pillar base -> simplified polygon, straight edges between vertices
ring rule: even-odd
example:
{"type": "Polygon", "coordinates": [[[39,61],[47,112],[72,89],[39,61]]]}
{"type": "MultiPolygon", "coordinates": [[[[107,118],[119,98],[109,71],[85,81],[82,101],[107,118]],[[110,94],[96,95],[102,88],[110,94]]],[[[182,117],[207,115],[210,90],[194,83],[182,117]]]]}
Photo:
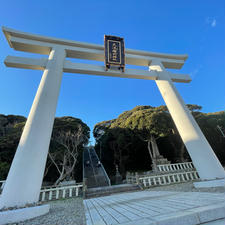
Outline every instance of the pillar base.
{"type": "Polygon", "coordinates": [[[43,205],[39,206],[32,207],[17,209],[13,210],[3,211],[0,212],[0,225],[3,225],[11,223],[15,223],[30,219],[43,215],[49,212],[50,206],[51,205],[43,205]]]}
{"type": "Polygon", "coordinates": [[[195,182],[193,183],[195,188],[203,188],[218,187],[225,187],[225,179],[214,179],[216,180],[211,180],[205,181],[195,182]]]}

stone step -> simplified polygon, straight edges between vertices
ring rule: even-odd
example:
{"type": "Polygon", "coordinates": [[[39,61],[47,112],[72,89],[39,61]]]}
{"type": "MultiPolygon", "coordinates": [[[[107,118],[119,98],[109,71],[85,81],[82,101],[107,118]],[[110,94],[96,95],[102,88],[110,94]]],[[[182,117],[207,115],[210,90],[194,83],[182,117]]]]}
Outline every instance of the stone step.
{"type": "Polygon", "coordinates": [[[121,184],[119,185],[115,185],[104,187],[90,188],[86,191],[84,196],[87,200],[87,198],[92,198],[97,197],[110,195],[116,193],[127,192],[141,190],[141,187],[139,185],[135,184],[121,184]]]}
{"type": "Polygon", "coordinates": [[[86,148],[83,153],[83,178],[86,180],[85,183],[88,188],[93,188],[105,186],[109,186],[110,185],[110,181],[107,174],[94,149],[95,148],[86,148]]]}

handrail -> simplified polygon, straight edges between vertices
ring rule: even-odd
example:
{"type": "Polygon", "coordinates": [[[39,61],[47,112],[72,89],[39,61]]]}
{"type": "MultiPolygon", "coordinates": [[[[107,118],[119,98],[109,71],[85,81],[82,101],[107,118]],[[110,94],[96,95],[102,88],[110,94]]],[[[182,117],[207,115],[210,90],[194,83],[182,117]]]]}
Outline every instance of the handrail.
{"type": "Polygon", "coordinates": [[[95,172],[93,165],[92,156],[91,158],[90,150],[91,149],[87,148],[89,156],[90,162],[92,169],[94,177],[96,184],[98,183],[97,180],[95,172]]]}
{"type": "MultiPolygon", "coordinates": [[[[101,162],[101,167],[103,170],[105,176],[108,182],[109,186],[111,186],[111,182],[108,176],[108,175],[105,170],[103,165],[102,164],[101,162]]],[[[97,156],[98,161],[100,161],[98,156],[95,151],[96,158],[97,156]]]]}

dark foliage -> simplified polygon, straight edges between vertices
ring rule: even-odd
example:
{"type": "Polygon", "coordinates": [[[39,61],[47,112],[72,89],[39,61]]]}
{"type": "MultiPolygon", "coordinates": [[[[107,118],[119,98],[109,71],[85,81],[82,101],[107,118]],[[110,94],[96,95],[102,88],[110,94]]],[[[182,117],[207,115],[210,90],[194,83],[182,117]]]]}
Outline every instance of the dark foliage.
{"type": "MultiPolygon", "coordinates": [[[[27,118],[21,116],[9,115],[8,116],[0,114],[0,180],[6,179],[8,172],[20,139],[21,134],[27,118]]],[[[83,144],[86,144],[88,142],[90,130],[88,126],[79,119],[71,117],[62,117],[60,118],[56,118],[54,124],[51,142],[50,145],[50,151],[59,151],[63,150],[61,146],[55,142],[54,137],[56,133],[60,131],[63,132],[71,131],[75,131],[80,124],[84,129],[86,137],[87,137],[85,142],[84,140],[80,146],[79,145],[80,153],[78,156],[78,161],[76,167],[74,171],[74,178],[78,181],[82,181],[82,155],[81,153],[83,149],[83,144]]],[[[54,182],[57,178],[57,172],[53,164],[48,168],[48,173],[46,174],[45,181],[54,182]]],[[[47,161],[47,166],[51,164],[49,158],[47,161]]]]}
{"type": "MultiPolygon", "coordinates": [[[[166,106],[153,107],[151,106],[138,106],[130,110],[124,112],[115,119],[101,122],[96,124],[93,132],[96,139],[96,150],[101,158],[104,165],[108,173],[111,175],[115,175],[115,164],[117,164],[122,175],[125,176],[126,171],[150,170],[151,160],[147,148],[147,142],[152,134],[156,138],[160,153],[170,161],[174,163],[179,162],[189,161],[191,160],[187,151],[181,139],[169,113],[166,106]]],[[[225,164],[225,139],[221,134],[217,127],[217,125],[224,127],[225,121],[225,111],[214,113],[203,113],[198,111],[202,108],[201,106],[188,104],[187,106],[192,113],[196,120],[215,152],[222,164],[225,164]]]]}

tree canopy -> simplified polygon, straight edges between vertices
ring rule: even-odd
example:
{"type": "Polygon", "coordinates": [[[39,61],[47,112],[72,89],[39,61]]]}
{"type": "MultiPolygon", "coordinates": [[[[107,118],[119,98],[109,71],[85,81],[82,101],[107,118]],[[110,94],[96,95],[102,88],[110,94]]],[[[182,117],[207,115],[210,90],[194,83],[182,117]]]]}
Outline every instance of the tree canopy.
{"type": "MultiPolygon", "coordinates": [[[[169,113],[166,106],[153,107],[151,106],[137,106],[134,108],[124,112],[118,116],[118,118],[101,122],[95,125],[93,133],[96,140],[96,144],[95,148],[106,170],[109,175],[114,175],[117,164],[121,173],[124,177],[127,171],[150,170],[152,162],[148,152],[148,142],[151,136],[155,136],[160,153],[171,162],[181,162],[190,160],[189,156],[169,113]]],[[[74,168],[68,175],[78,181],[82,181],[82,154],[83,146],[88,143],[90,132],[89,127],[79,119],[71,117],[63,117],[55,119],[49,151],[54,156],[56,165],[63,164],[61,160],[67,154],[72,155],[63,163],[68,167],[63,169],[74,168]],[[82,131],[79,141],[77,138],[78,131],[82,131]],[[76,156],[75,166],[72,167],[74,161],[70,160],[76,156]],[[71,149],[66,154],[66,150],[71,149]]],[[[18,144],[26,119],[24,116],[8,115],[8,116],[0,114],[0,180],[6,179],[7,174],[18,144]]],[[[189,108],[220,161],[225,166],[225,139],[222,132],[225,132],[225,111],[210,113],[205,113],[201,112],[201,106],[188,104],[189,108]]],[[[48,157],[44,181],[55,182],[59,177],[59,171],[54,163],[48,157]]]]}
{"type": "MultiPolygon", "coordinates": [[[[77,146],[78,152],[77,158],[76,165],[73,171],[73,176],[76,180],[81,181],[82,179],[82,155],[83,145],[87,144],[90,134],[90,130],[88,126],[84,123],[80,119],[71,117],[62,117],[58,118],[55,118],[50,146],[49,151],[55,154],[58,159],[57,164],[60,158],[65,151],[65,147],[57,139],[58,135],[65,136],[72,136],[77,133],[80,126],[82,129],[82,139],[77,146]]],[[[20,139],[21,134],[26,121],[26,118],[22,116],[8,115],[8,116],[0,114],[0,180],[5,180],[20,139]]],[[[48,157],[46,166],[47,170],[45,174],[45,181],[55,182],[58,177],[58,173],[56,168],[48,157]]],[[[67,145],[70,147],[70,144],[67,145]]]]}
{"type": "MultiPolygon", "coordinates": [[[[119,115],[118,118],[101,122],[95,125],[93,133],[96,140],[96,149],[99,154],[101,154],[102,160],[109,173],[113,174],[113,170],[115,173],[115,164],[118,164],[121,172],[124,176],[126,170],[145,170],[150,169],[151,160],[147,152],[147,143],[152,135],[156,138],[160,153],[170,161],[177,162],[189,161],[190,159],[185,147],[174,124],[166,106],[153,107],[151,106],[136,106],[136,107],[119,115]]],[[[224,127],[225,121],[225,112],[205,113],[199,112],[202,108],[201,106],[188,104],[187,106],[192,113],[200,127],[222,163],[225,163],[225,153],[222,147],[225,141],[217,127],[217,125],[224,127]]]]}
{"type": "Polygon", "coordinates": [[[46,177],[50,180],[54,181],[56,185],[57,184],[65,179],[69,179],[69,180],[73,179],[82,180],[82,153],[85,144],[87,146],[90,135],[90,130],[88,126],[79,119],[71,117],[62,117],[60,118],[56,118],[54,124],[51,142],[49,150],[48,159],[46,169],[46,177]],[[56,168],[57,173],[50,173],[51,170],[55,171],[56,168]]]}
{"type": "Polygon", "coordinates": [[[25,124],[26,118],[22,116],[10,115],[5,116],[7,115],[0,114],[0,180],[1,180],[5,179],[8,173],[9,168],[14,156],[23,128],[25,124]]]}

